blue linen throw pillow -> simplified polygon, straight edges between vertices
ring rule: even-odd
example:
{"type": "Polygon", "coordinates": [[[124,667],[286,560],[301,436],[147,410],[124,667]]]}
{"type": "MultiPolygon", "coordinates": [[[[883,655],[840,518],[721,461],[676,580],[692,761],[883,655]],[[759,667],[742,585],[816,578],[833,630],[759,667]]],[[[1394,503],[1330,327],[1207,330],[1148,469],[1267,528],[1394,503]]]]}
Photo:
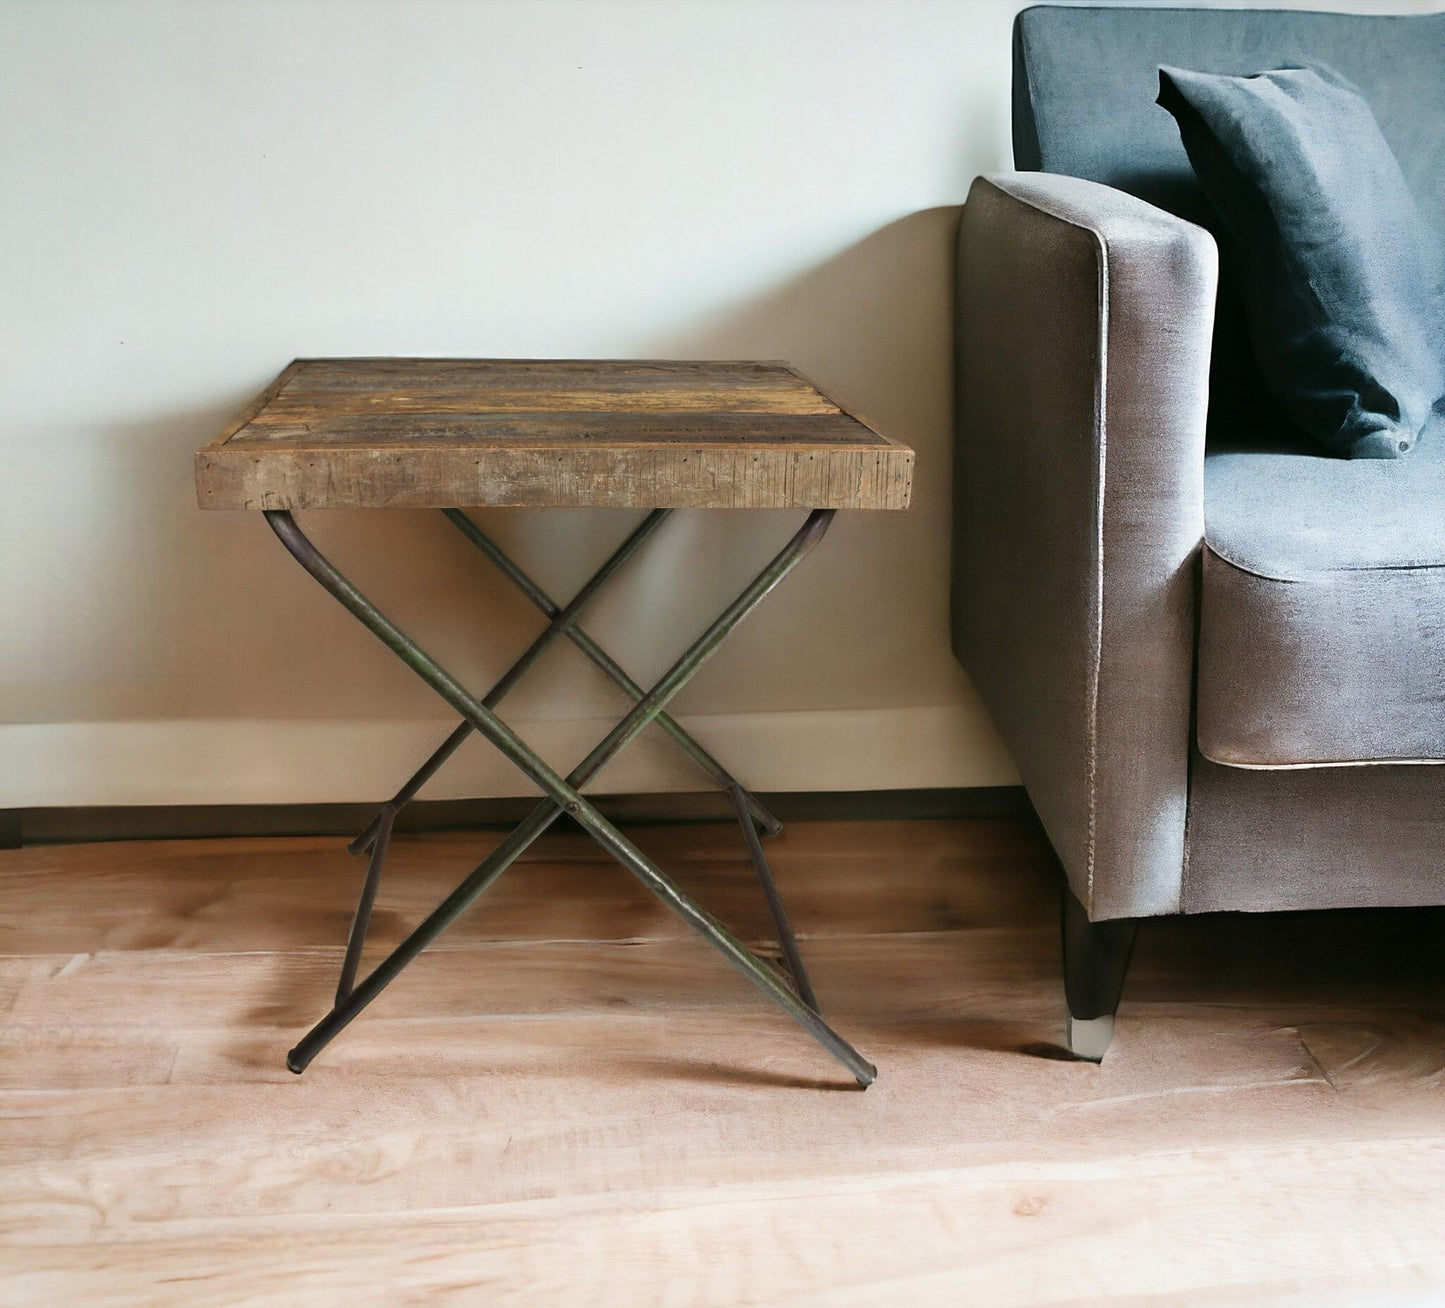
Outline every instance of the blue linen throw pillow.
{"type": "Polygon", "coordinates": [[[1291,68],[1231,77],[1161,66],[1158,102],[1175,117],[1187,153],[1218,222],[1223,268],[1235,279],[1244,305],[1251,344],[1267,385],[1283,414],[1327,447],[1350,457],[1394,458],[1409,452],[1445,392],[1445,251],[1420,214],[1399,166],[1367,104],[1353,86],[1329,68],[1291,68]]]}

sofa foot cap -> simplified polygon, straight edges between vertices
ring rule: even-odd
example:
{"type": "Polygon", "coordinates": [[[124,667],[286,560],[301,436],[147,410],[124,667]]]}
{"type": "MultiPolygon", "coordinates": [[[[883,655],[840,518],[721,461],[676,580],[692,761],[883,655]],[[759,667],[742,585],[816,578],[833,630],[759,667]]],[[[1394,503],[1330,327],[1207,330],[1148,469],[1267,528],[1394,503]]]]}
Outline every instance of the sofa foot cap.
{"type": "Polygon", "coordinates": [[[1066,1026],[1066,1041],[1068,1049],[1079,1060],[1101,1063],[1112,1041],[1114,1030],[1114,1016],[1110,1015],[1089,1019],[1081,1019],[1069,1015],[1066,1026]]]}

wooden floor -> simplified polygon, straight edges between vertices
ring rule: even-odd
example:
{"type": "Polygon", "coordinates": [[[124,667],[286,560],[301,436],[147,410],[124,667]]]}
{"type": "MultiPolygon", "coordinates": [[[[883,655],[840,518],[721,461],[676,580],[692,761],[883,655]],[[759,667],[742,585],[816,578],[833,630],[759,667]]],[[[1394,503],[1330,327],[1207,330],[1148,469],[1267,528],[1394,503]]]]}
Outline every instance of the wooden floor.
{"type": "MultiPolygon", "coordinates": [[[[770,847],[826,1012],[881,1068],[867,1093],[579,835],[550,836],[298,1079],[283,1069],[283,1053],[330,999],[360,869],[335,839],[230,840],[40,848],[0,853],[0,1302],[6,1305],[735,1304],[1445,1304],[1445,916],[1436,911],[1157,921],[1143,930],[1112,1053],[1101,1068],[1062,1056],[1054,883],[1037,836],[1025,822],[796,824],[770,847]]],[[[764,907],[730,827],[643,828],[638,842],[752,939],[766,939],[764,907]]],[[[374,928],[389,943],[453,884],[494,836],[399,838],[374,928]]]]}

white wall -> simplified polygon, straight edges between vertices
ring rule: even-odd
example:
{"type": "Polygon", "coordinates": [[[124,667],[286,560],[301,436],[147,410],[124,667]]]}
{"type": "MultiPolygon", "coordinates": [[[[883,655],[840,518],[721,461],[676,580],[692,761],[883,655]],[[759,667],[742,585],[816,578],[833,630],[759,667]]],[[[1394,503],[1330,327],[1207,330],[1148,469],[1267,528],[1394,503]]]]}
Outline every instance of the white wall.
{"type": "MultiPolygon", "coordinates": [[[[0,539],[0,805],[360,799],[384,794],[445,728],[442,706],[295,568],[256,516],[196,510],[189,455],[294,355],[785,356],[918,451],[914,508],[905,515],[843,515],[823,547],[679,699],[676,710],[760,788],[794,789],[999,784],[1015,775],[947,646],[950,245],[958,205],[974,173],[1006,165],[1009,0],[375,2],[11,3],[0,5],[0,458],[7,484],[0,539]]],[[[482,686],[530,639],[537,619],[436,514],[310,514],[303,524],[388,609],[464,677],[482,686]]],[[[680,515],[587,624],[641,679],[653,673],[792,530],[790,514],[680,515]]],[[[566,765],[603,733],[618,697],[569,649],[509,701],[505,715],[566,765]]],[[[562,596],[633,520],[627,513],[497,514],[485,521],[562,596]]],[[[697,779],[663,744],[642,747],[601,778],[600,789],[694,788],[697,779]]],[[[430,794],[519,793],[527,787],[478,746],[430,794]]]]}

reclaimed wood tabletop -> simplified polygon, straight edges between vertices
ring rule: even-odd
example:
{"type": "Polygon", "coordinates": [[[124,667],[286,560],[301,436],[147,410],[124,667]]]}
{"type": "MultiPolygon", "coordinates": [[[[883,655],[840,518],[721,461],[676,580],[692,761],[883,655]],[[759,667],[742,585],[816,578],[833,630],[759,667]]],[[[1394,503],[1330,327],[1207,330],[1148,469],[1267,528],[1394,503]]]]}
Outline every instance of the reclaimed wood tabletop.
{"type": "Polygon", "coordinates": [[[914,453],[841,406],[785,362],[515,360],[376,358],[296,360],[195,459],[200,507],[218,509],[523,506],[903,509],[910,499],[914,453]]]}

